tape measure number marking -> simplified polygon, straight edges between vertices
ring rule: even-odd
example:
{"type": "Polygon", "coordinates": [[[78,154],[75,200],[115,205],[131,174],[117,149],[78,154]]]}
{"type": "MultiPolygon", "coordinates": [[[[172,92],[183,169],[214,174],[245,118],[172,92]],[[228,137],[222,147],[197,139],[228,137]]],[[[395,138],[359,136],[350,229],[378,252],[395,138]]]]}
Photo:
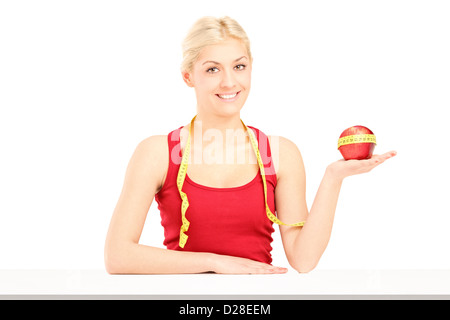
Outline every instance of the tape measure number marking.
{"type": "Polygon", "coordinates": [[[371,134],[361,134],[357,135],[351,135],[340,138],[339,137],[338,144],[338,149],[342,146],[350,144],[359,143],[375,143],[376,145],[376,139],[375,135],[371,134]]]}

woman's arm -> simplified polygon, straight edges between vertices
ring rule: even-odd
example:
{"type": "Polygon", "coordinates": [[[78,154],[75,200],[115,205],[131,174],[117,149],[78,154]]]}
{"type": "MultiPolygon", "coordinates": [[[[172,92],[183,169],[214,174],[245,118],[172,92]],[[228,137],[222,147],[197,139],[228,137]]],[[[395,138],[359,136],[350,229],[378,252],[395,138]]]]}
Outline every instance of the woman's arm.
{"type": "Polygon", "coordinates": [[[305,172],[301,155],[295,144],[285,138],[279,138],[279,156],[273,161],[278,161],[279,165],[277,186],[275,194],[277,206],[277,214],[282,222],[291,223],[301,221],[306,221],[303,227],[279,226],[283,243],[288,260],[292,267],[300,272],[308,272],[316,266],[327,246],[331,233],[336,208],[341,187],[344,178],[351,175],[368,172],[386,160],[394,156],[396,152],[389,152],[380,156],[374,155],[370,160],[351,160],[347,161],[341,160],[334,162],[327,167],[324,175],[315,197],[313,204],[309,213],[307,207],[305,197],[305,172]]]}
{"type": "Polygon", "coordinates": [[[112,217],[107,235],[105,246],[105,262],[106,270],[111,273],[188,273],[209,271],[211,267],[207,266],[207,259],[199,259],[198,255],[188,254],[138,244],[148,211],[156,193],[162,186],[168,166],[168,157],[167,136],[153,136],[144,140],[138,145],[129,162],[122,191],[112,217]]]}
{"type": "Polygon", "coordinates": [[[283,268],[279,268],[266,264],[246,259],[207,253],[175,251],[138,244],[148,211],[156,193],[163,185],[168,166],[169,160],[167,141],[167,136],[153,136],[146,139],[139,144],[129,162],[122,191],[112,217],[108,231],[105,246],[105,264],[107,272],[111,274],[162,274],[185,273],[198,273],[211,271],[219,273],[281,273],[288,271],[283,268]]]}

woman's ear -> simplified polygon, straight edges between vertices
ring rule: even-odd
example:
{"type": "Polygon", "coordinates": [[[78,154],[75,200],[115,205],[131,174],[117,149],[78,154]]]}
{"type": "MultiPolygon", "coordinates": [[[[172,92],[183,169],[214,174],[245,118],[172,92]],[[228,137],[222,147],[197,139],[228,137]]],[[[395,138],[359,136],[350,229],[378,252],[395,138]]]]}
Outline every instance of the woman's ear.
{"type": "Polygon", "coordinates": [[[185,83],[190,87],[194,87],[193,81],[190,73],[186,72],[187,71],[182,71],[182,77],[185,83]]]}

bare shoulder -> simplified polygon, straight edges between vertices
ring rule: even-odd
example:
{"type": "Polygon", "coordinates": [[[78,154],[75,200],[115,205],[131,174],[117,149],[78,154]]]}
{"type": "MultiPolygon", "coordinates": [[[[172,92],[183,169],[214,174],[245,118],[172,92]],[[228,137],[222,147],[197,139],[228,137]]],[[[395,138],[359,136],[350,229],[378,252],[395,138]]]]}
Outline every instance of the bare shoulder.
{"type": "Polygon", "coordinates": [[[293,171],[303,170],[303,161],[301,153],[299,149],[295,143],[291,140],[287,138],[280,136],[269,136],[269,141],[271,149],[272,154],[272,158],[274,163],[278,178],[279,178],[288,173],[293,171]]]}
{"type": "Polygon", "coordinates": [[[163,149],[168,149],[167,140],[168,139],[167,135],[154,135],[148,137],[144,139],[138,144],[137,149],[144,151],[163,151],[163,149]]]}
{"type": "Polygon", "coordinates": [[[297,146],[293,141],[288,139],[288,138],[281,136],[269,136],[269,139],[272,146],[272,140],[274,143],[278,143],[280,152],[281,153],[288,155],[300,154],[300,152],[297,146]]]}
{"type": "Polygon", "coordinates": [[[155,184],[154,186],[158,191],[164,180],[168,166],[168,150],[167,135],[155,135],[148,137],[139,142],[130,160],[127,171],[129,175],[142,178],[143,180],[148,179],[147,181],[151,181],[155,184]]]}
{"type": "Polygon", "coordinates": [[[163,161],[167,159],[168,151],[167,135],[155,135],[146,138],[139,142],[134,152],[133,157],[136,161],[140,161],[149,162],[156,164],[163,161]]]}

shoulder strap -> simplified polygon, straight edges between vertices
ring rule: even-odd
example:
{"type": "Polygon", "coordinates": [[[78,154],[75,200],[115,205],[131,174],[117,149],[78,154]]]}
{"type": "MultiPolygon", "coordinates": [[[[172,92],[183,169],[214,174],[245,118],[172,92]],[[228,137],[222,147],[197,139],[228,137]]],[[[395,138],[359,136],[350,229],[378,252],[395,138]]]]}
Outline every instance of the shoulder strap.
{"type": "Polygon", "coordinates": [[[258,141],[258,147],[264,166],[266,176],[271,179],[275,187],[276,183],[276,173],[274,165],[272,159],[272,151],[270,145],[269,140],[265,133],[258,129],[251,126],[247,126],[254,131],[258,141]]]}

